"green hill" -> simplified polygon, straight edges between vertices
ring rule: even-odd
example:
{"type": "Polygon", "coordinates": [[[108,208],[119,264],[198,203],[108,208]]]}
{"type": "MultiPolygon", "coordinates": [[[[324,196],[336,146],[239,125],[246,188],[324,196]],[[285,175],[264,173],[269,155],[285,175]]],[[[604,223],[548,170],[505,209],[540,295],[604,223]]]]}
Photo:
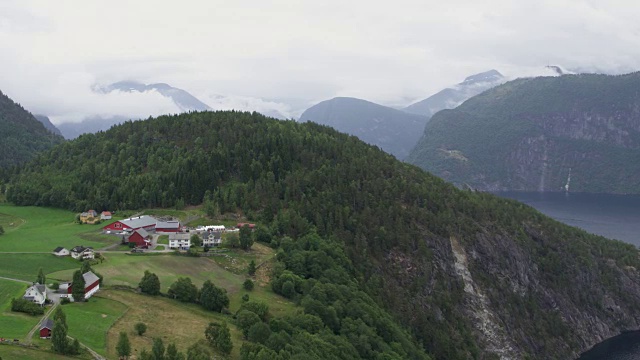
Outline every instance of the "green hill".
{"type": "Polygon", "coordinates": [[[16,204],[60,207],[70,209],[125,209],[203,204],[208,213],[237,213],[269,227],[260,237],[278,250],[271,280],[273,291],[296,301],[300,310],[289,316],[270,320],[270,338],[245,342],[241,358],[352,359],[466,359],[529,358],[560,359],[573,358],[602,339],[640,326],[640,259],[634,246],[597,237],[559,223],[522,204],[481,193],[463,191],[354,138],[317,124],[274,120],[255,113],[205,112],[169,116],[119,125],[103,133],[87,135],[53,148],[22,168],[9,183],[8,199],[16,204]]]}
{"type": "Polygon", "coordinates": [[[433,116],[426,128],[423,136],[406,160],[456,184],[487,190],[561,191],[565,189],[571,173],[569,191],[603,193],[640,193],[640,72],[618,76],[585,74],[515,80],[471,98],[456,109],[442,111],[433,116]]]}
{"type": "Polygon", "coordinates": [[[54,145],[63,141],[62,137],[53,134],[39,121],[31,114],[0,91],[0,169],[23,163],[31,159],[38,153],[48,149],[54,145]]]}

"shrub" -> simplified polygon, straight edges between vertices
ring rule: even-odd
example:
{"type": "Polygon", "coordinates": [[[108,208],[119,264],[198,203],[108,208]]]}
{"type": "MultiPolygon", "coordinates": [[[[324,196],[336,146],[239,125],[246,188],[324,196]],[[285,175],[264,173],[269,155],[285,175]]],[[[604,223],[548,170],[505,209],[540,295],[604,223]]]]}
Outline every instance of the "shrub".
{"type": "Polygon", "coordinates": [[[134,325],[134,328],[136,332],[139,336],[141,336],[145,333],[147,329],[147,325],[145,323],[139,322],[134,325]]]}
{"type": "Polygon", "coordinates": [[[246,279],[243,284],[243,288],[248,291],[249,291],[253,290],[254,286],[254,284],[252,280],[250,279],[246,279]]]}
{"type": "Polygon", "coordinates": [[[15,299],[13,298],[11,304],[11,311],[17,312],[21,312],[26,313],[32,315],[44,315],[44,308],[36,304],[22,298],[15,299]]]}

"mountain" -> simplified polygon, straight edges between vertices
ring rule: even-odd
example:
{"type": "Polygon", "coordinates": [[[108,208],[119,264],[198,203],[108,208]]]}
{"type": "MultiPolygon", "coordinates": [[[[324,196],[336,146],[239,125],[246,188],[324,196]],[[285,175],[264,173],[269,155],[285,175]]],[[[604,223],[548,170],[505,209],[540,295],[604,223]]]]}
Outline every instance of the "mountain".
{"type": "Polygon", "coordinates": [[[377,146],[400,159],[407,156],[420,137],[427,121],[426,117],[405,113],[401,111],[356,98],[338,97],[318,104],[306,110],[300,117],[300,121],[311,121],[321,124],[330,126],[342,132],[353,135],[370,144],[377,146]]]}
{"type": "Polygon", "coordinates": [[[146,85],[135,81],[121,81],[99,89],[101,91],[105,93],[110,93],[115,91],[128,92],[137,92],[141,93],[155,91],[172,100],[177,105],[181,112],[212,110],[209,106],[198,99],[186,91],[178,88],[176,88],[164,83],[158,83],[146,85]]]}
{"type": "Polygon", "coordinates": [[[402,110],[410,113],[422,115],[430,117],[439,111],[445,109],[452,109],[459,105],[469,98],[500,84],[505,81],[504,75],[495,70],[489,71],[473,75],[468,77],[462,82],[452,88],[447,88],[425,99],[410,105],[402,110]]]}
{"type": "MultiPolygon", "coordinates": [[[[71,209],[133,209],[201,204],[206,213],[244,216],[264,229],[259,238],[278,250],[272,265],[271,287],[274,292],[297,301],[298,311],[271,319],[269,340],[258,343],[247,341],[241,350],[244,358],[391,359],[570,359],[606,338],[640,326],[640,258],[635,246],[598,237],[555,221],[523,204],[484,193],[464,191],[355,138],[318,124],[273,120],[256,113],[222,112],[199,112],[124,123],[102,133],[86,135],[45,152],[14,175],[7,185],[7,199],[15,204],[49,206],[71,209]]],[[[547,104],[552,111],[566,105],[560,100],[547,104]]],[[[524,80],[496,89],[502,92],[517,84],[540,80],[524,80]]]]}
{"type": "Polygon", "coordinates": [[[116,116],[118,115],[109,117],[93,116],[89,117],[80,122],[74,123],[62,123],[58,125],[58,128],[62,134],[66,139],[74,139],[83,134],[89,134],[107,130],[113,126],[118,125],[130,119],[123,116],[116,116]]]}
{"type": "Polygon", "coordinates": [[[52,133],[57,135],[62,136],[62,134],[58,128],[54,125],[52,124],[50,120],[47,116],[37,114],[33,116],[44,125],[46,129],[47,129],[52,133]]]}
{"type": "Polygon", "coordinates": [[[46,150],[63,141],[63,139],[47,130],[42,123],[37,120],[34,116],[1,92],[0,93],[0,169],[23,163],[33,158],[38,153],[46,150]]]}
{"type": "Polygon", "coordinates": [[[509,82],[470,99],[454,110],[442,111],[434,116],[426,128],[422,138],[407,160],[456,184],[484,190],[569,191],[601,193],[640,193],[640,93],[640,72],[625,75],[615,76],[587,74],[521,79],[509,82]]]}

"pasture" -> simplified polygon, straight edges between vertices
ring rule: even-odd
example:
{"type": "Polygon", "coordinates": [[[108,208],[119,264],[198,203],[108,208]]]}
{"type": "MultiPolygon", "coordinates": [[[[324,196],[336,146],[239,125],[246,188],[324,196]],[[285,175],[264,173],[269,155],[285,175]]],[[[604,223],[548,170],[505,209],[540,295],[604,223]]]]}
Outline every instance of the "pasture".
{"type": "Polygon", "coordinates": [[[71,269],[75,270],[80,268],[81,264],[78,260],[73,259],[70,257],[57,257],[51,254],[26,253],[20,254],[6,254],[0,253],[0,276],[29,281],[36,281],[38,270],[41,266],[45,274],[47,274],[67,269],[71,269]]]}
{"type": "Polygon", "coordinates": [[[97,249],[104,247],[118,240],[98,233],[106,223],[94,225],[80,225],[74,222],[76,213],[64,210],[36,207],[21,207],[5,204],[0,204],[0,221],[14,225],[5,226],[5,234],[0,237],[0,252],[51,252],[54,248],[61,246],[69,249],[77,245],[91,246],[97,249]]]}
{"type": "Polygon", "coordinates": [[[0,358],[10,360],[57,360],[80,359],[94,359],[86,355],[72,358],[54,353],[43,349],[36,349],[10,345],[0,345],[0,358]]]}
{"type": "Polygon", "coordinates": [[[31,316],[23,313],[11,312],[11,299],[21,297],[29,285],[22,283],[0,279],[0,338],[15,339],[23,340],[28,333],[40,320],[40,316],[31,316]]]}
{"type": "Polygon", "coordinates": [[[128,309],[127,305],[117,301],[95,295],[86,302],[75,303],[61,306],[66,315],[69,330],[68,334],[102,355],[106,355],[107,349],[107,333],[111,327],[128,309]]]}

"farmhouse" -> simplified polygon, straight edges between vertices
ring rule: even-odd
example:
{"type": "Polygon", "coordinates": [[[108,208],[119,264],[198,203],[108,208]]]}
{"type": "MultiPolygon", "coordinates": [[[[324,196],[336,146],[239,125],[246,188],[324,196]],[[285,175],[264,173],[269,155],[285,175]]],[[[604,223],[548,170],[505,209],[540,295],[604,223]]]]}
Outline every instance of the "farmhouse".
{"type": "Polygon", "coordinates": [[[94,259],[95,258],[95,254],[92,248],[90,247],[77,246],[73,248],[72,248],[70,253],[72,257],[72,258],[82,260],[90,259],[94,259]]]}
{"type": "Polygon", "coordinates": [[[203,246],[206,247],[215,247],[222,243],[222,232],[220,231],[207,231],[203,233],[202,234],[203,246]]]}
{"type": "Polygon", "coordinates": [[[151,242],[150,240],[150,236],[147,231],[142,228],[134,231],[128,238],[128,242],[129,244],[133,243],[136,247],[148,248],[151,242]]]}
{"type": "MultiPolygon", "coordinates": [[[[90,271],[83,274],[83,278],[85,283],[84,290],[84,294],[85,300],[89,298],[99,290],[100,284],[100,278],[92,272],[90,271]]],[[[66,295],[61,295],[61,297],[67,297],[73,300],[72,291],[73,283],[69,283],[67,286],[67,291],[66,295]]]]}
{"type": "Polygon", "coordinates": [[[80,221],[83,223],[93,223],[95,222],[98,215],[96,211],[94,210],[89,210],[89,211],[81,213],[80,216],[80,221]]]}
{"type": "Polygon", "coordinates": [[[118,231],[129,230],[134,231],[138,229],[143,229],[147,231],[154,231],[156,226],[157,221],[154,217],[148,216],[139,216],[117,221],[102,228],[106,231],[118,231]]]}
{"type": "Polygon", "coordinates": [[[226,229],[224,225],[208,225],[206,226],[198,226],[196,229],[196,231],[219,231],[224,232],[225,230],[226,229]]]}
{"type": "Polygon", "coordinates": [[[169,234],[169,248],[171,249],[175,249],[188,250],[190,247],[190,234],[188,233],[171,233],[173,234],[169,234]]]}
{"type": "Polygon", "coordinates": [[[35,284],[31,286],[25,291],[25,295],[22,297],[26,300],[37,304],[43,307],[47,297],[46,286],[42,284],[35,283],[35,284]]]}
{"type": "Polygon", "coordinates": [[[108,211],[103,211],[100,216],[100,219],[103,220],[108,220],[112,219],[112,213],[108,211]]]}
{"type": "Polygon", "coordinates": [[[42,324],[39,331],[40,337],[40,338],[45,339],[50,338],[51,336],[54,323],[52,319],[51,318],[47,318],[42,324]]]}
{"type": "Polygon", "coordinates": [[[158,221],[155,226],[156,232],[161,233],[175,233],[180,231],[181,225],[179,221],[175,220],[172,220],[168,221],[158,221]]]}
{"type": "Polygon", "coordinates": [[[68,249],[62,247],[58,247],[54,249],[52,253],[56,256],[66,256],[70,255],[70,253],[68,249]]]}

